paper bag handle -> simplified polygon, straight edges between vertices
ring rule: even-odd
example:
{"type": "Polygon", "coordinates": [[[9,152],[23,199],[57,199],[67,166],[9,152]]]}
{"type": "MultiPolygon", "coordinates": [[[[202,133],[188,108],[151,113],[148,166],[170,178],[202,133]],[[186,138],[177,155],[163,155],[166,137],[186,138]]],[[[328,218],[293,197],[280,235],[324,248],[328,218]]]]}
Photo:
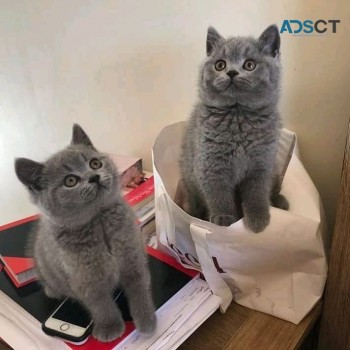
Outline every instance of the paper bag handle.
{"type": "Polygon", "coordinates": [[[161,218],[160,218],[162,225],[161,224],[161,229],[163,232],[167,240],[167,242],[162,242],[160,243],[168,245],[168,242],[173,243],[175,243],[175,227],[172,216],[169,214],[171,213],[167,199],[167,196],[163,187],[158,185],[157,189],[158,193],[157,195],[157,199],[158,203],[157,204],[160,208],[161,218]]]}
{"type": "Polygon", "coordinates": [[[227,284],[221,276],[214,264],[211,254],[209,250],[207,239],[207,235],[212,233],[210,231],[204,228],[198,226],[192,223],[190,226],[190,229],[197,253],[198,258],[205,278],[210,288],[215,295],[219,296],[222,300],[220,307],[220,311],[224,313],[232,301],[233,297],[231,290],[227,284]]]}

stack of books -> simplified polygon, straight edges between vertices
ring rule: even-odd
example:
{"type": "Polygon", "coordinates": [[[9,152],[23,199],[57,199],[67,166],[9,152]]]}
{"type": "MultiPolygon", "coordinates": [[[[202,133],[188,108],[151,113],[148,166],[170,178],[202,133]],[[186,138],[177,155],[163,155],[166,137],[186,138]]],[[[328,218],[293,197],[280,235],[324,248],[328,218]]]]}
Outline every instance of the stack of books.
{"type": "MultiPolygon", "coordinates": [[[[153,298],[157,311],[158,326],[154,335],[150,337],[144,337],[137,332],[130,316],[125,298],[119,298],[117,302],[120,309],[128,311],[123,314],[126,326],[126,331],[120,338],[108,343],[102,343],[90,336],[84,344],[80,345],[71,344],[45,334],[41,329],[41,324],[60,304],[62,300],[51,299],[46,296],[37,282],[27,283],[20,288],[0,265],[0,338],[14,349],[91,350],[173,350],[180,346],[204,321],[218,309],[221,299],[213,294],[205,281],[201,279],[197,271],[186,269],[173,258],[150,247],[145,247],[148,257],[152,283],[153,298]]],[[[0,227],[0,252],[3,257],[10,257],[19,259],[28,259],[25,248],[38,216],[34,216],[0,227]]],[[[24,266],[25,271],[28,271],[28,266],[24,266]]],[[[19,267],[15,270],[19,273],[19,267]]],[[[29,273],[28,278],[32,277],[29,273]]]]}
{"type": "Polygon", "coordinates": [[[138,225],[147,245],[153,245],[155,234],[155,213],[154,190],[154,181],[152,173],[144,170],[141,158],[121,155],[110,155],[117,168],[121,175],[122,190],[125,200],[134,210],[138,225]]]}

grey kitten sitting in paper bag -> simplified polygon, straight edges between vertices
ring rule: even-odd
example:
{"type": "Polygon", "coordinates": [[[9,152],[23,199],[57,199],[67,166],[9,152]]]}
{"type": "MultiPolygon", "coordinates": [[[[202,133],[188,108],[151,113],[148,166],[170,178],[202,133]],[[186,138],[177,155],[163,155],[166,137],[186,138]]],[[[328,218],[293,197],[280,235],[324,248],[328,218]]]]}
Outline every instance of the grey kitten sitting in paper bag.
{"type": "Polygon", "coordinates": [[[278,28],[273,24],[265,30],[258,39],[247,37],[236,37],[225,39],[213,28],[209,27],[207,37],[207,56],[200,70],[199,85],[199,99],[192,113],[183,139],[182,154],[180,164],[182,180],[179,185],[178,197],[183,199],[186,192],[184,208],[190,215],[201,218],[222,226],[227,226],[238,220],[243,215],[246,226],[255,232],[263,231],[270,221],[269,208],[270,204],[283,209],[288,209],[288,202],[280,193],[280,182],[276,170],[276,155],[280,129],[280,118],[277,107],[280,93],[279,83],[280,77],[280,62],[279,58],[280,40],[278,28]]]}
{"type": "Polygon", "coordinates": [[[135,218],[132,210],[122,199],[117,171],[112,162],[106,155],[97,151],[82,128],[74,124],[71,145],[54,155],[43,164],[24,158],[16,159],[15,170],[19,179],[28,189],[32,200],[40,209],[42,213],[33,242],[34,256],[39,277],[47,295],[56,298],[67,296],[79,300],[89,311],[94,322],[93,336],[101,341],[110,341],[120,336],[124,331],[124,322],[120,311],[114,302],[112,295],[117,286],[125,291],[129,303],[131,314],[138,330],[142,333],[150,334],[154,332],[156,325],[156,320],[151,292],[150,276],[140,233],[135,224],[135,218]]]}

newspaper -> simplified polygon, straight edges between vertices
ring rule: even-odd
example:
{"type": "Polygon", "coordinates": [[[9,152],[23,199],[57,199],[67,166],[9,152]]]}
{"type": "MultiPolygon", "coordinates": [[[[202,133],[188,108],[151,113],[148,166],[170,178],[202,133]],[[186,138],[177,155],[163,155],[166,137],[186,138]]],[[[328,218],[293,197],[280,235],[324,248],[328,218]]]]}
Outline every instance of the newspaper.
{"type": "Polygon", "coordinates": [[[4,293],[0,291],[0,335],[3,340],[14,349],[24,350],[69,350],[70,348],[62,341],[47,335],[42,331],[40,322],[33,317],[4,293]]]}
{"type": "Polygon", "coordinates": [[[199,278],[195,278],[169,300],[156,312],[157,316],[158,326],[155,335],[149,338],[145,338],[136,330],[129,335],[124,341],[116,346],[113,350],[170,350],[175,349],[175,343],[178,346],[204,322],[219,306],[221,302],[221,298],[213,295],[207,283],[199,278]]]}

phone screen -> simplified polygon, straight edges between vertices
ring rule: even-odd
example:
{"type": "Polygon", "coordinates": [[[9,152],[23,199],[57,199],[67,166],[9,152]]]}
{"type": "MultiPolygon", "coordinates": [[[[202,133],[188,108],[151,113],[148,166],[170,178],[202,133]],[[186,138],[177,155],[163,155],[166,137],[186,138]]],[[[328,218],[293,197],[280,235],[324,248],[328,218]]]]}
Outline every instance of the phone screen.
{"type": "Polygon", "coordinates": [[[78,302],[71,299],[67,299],[56,311],[51,317],[62,321],[68,323],[76,325],[84,328],[88,327],[91,322],[91,318],[89,314],[85,308],[78,302]]]}
{"type": "MultiPolygon", "coordinates": [[[[89,313],[78,301],[71,299],[67,298],[60,306],[51,316],[53,318],[61,321],[79,326],[83,328],[87,328],[90,324],[92,320],[89,313]]],[[[113,295],[114,300],[118,300],[123,295],[120,289],[117,289],[113,295]]]]}

